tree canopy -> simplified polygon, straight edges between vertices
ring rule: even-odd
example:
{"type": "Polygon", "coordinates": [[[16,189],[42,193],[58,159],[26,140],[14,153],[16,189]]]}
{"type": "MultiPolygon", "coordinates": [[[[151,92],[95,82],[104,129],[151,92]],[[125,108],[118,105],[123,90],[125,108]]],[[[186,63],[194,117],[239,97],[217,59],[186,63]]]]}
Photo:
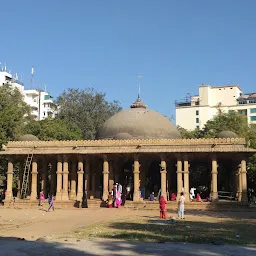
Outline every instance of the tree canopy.
{"type": "Polygon", "coordinates": [[[39,121],[32,121],[27,124],[24,129],[24,133],[32,134],[36,136],[41,140],[47,141],[50,140],[78,140],[83,138],[82,133],[79,127],[74,123],[69,123],[65,120],[64,120],[57,118],[54,119],[50,118],[46,118],[46,119],[39,121]]]}
{"type": "Polygon", "coordinates": [[[23,96],[19,90],[7,84],[0,87],[0,146],[10,140],[14,140],[21,135],[24,125],[31,120],[31,108],[23,101],[23,96]]]}
{"type": "Polygon", "coordinates": [[[68,89],[68,91],[64,91],[57,99],[56,102],[59,107],[59,112],[58,117],[69,122],[77,125],[81,129],[84,139],[94,139],[97,132],[100,126],[110,117],[122,109],[118,101],[111,102],[107,101],[105,97],[106,95],[103,93],[95,91],[93,88],[88,88],[83,90],[77,89],[68,89]]]}

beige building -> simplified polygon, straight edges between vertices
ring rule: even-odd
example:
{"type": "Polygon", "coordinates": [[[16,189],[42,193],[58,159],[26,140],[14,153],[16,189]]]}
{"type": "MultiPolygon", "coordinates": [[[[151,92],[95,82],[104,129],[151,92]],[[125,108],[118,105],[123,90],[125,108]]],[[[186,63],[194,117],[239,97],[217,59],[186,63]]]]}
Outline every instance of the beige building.
{"type": "Polygon", "coordinates": [[[130,109],[119,112],[106,121],[98,131],[97,140],[71,141],[39,141],[34,135],[25,135],[18,141],[7,142],[0,154],[8,158],[6,202],[11,201],[13,194],[13,178],[14,168],[19,168],[18,196],[30,202],[36,201],[40,191],[43,190],[45,194],[54,194],[57,202],[68,202],[81,199],[85,190],[89,199],[101,198],[105,201],[115,182],[120,182],[124,188],[129,186],[131,190],[131,200],[140,201],[148,197],[151,192],[161,190],[164,197],[173,192],[179,194],[184,189],[185,195],[188,200],[190,187],[196,185],[190,183],[194,175],[191,167],[198,165],[207,167],[205,179],[199,182],[205,183],[212,195],[213,200],[218,200],[219,180],[229,181],[233,189],[237,194],[239,201],[247,201],[247,186],[246,161],[249,156],[255,153],[254,149],[247,148],[245,138],[237,138],[233,132],[223,132],[219,134],[219,138],[207,139],[182,139],[176,127],[165,117],[154,111],[148,109],[138,96],[137,101],[131,105],[130,109]],[[220,164],[228,164],[229,168],[223,179],[218,172],[220,164]]]}
{"type": "Polygon", "coordinates": [[[241,89],[238,85],[215,86],[205,85],[199,85],[199,94],[195,96],[188,95],[186,99],[175,102],[176,112],[176,125],[184,128],[190,130],[198,129],[202,129],[208,120],[212,119],[216,115],[221,111],[227,113],[231,111],[236,111],[246,116],[247,118],[248,124],[256,122],[256,93],[244,94],[241,89]]]}

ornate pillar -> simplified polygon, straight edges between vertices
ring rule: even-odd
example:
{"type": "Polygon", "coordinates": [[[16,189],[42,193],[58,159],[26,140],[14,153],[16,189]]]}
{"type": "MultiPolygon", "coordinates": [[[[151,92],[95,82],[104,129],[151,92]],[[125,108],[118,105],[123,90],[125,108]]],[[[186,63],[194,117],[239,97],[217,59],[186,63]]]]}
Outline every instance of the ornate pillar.
{"type": "Polygon", "coordinates": [[[109,185],[109,163],[106,155],[104,155],[103,168],[103,196],[102,200],[105,201],[108,199],[109,187],[108,189],[109,185]]]}
{"type": "Polygon", "coordinates": [[[76,198],[76,178],[77,174],[76,170],[77,168],[77,164],[75,160],[72,161],[71,170],[71,185],[70,198],[71,200],[75,200],[76,198]]]}
{"type": "Polygon", "coordinates": [[[7,180],[7,189],[5,199],[5,201],[10,201],[12,199],[13,195],[12,191],[13,179],[13,163],[9,158],[8,163],[7,180]]]}
{"type": "Polygon", "coordinates": [[[36,200],[37,198],[37,177],[38,173],[37,168],[38,167],[37,164],[37,160],[34,158],[32,162],[32,169],[31,176],[32,174],[31,191],[30,200],[36,200]]]}
{"type": "Polygon", "coordinates": [[[212,158],[212,173],[211,171],[212,177],[212,201],[216,201],[218,200],[218,196],[217,177],[218,172],[217,170],[218,166],[216,158],[216,155],[213,155],[212,158]]]}
{"type": "Polygon", "coordinates": [[[167,175],[166,166],[166,161],[165,161],[163,156],[161,156],[160,172],[161,176],[161,195],[164,196],[165,200],[167,199],[166,196],[166,173],[167,175]]]}
{"type": "Polygon", "coordinates": [[[242,199],[242,179],[241,170],[241,166],[239,163],[238,167],[237,176],[238,190],[237,188],[238,197],[238,201],[241,201],[242,199]]]}
{"type": "Polygon", "coordinates": [[[182,176],[182,162],[180,158],[180,156],[178,156],[177,163],[176,167],[177,165],[177,199],[181,198],[180,197],[180,193],[182,192],[183,183],[182,176]]]}
{"type": "Polygon", "coordinates": [[[19,165],[19,174],[18,185],[17,198],[21,198],[21,194],[22,184],[23,178],[24,160],[22,160],[24,159],[20,160],[19,165]]]}
{"type": "Polygon", "coordinates": [[[135,155],[134,160],[134,188],[133,201],[140,201],[140,192],[139,188],[140,188],[139,180],[140,168],[139,159],[138,155],[135,155]]]}
{"type": "Polygon", "coordinates": [[[57,181],[56,196],[56,200],[62,200],[62,173],[63,175],[62,168],[62,160],[61,156],[58,156],[57,165],[57,171],[56,173],[57,177],[57,181]]]}
{"type": "Polygon", "coordinates": [[[78,160],[78,170],[77,172],[78,178],[77,195],[77,201],[82,201],[83,193],[83,176],[84,172],[83,167],[83,160],[81,156],[80,156],[78,160]]]}
{"type": "Polygon", "coordinates": [[[184,158],[184,193],[186,201],[190,201],[189,192],[189,165],[188,158],[186,155],[184,158]]]}
{"type": "Polygon", "coordinates": [[[246,162],[243,158],[243,160],[241,160],[241,174],[242,190],[242,196],[241,200],[244,202],[248,202],[247,185],[247,175],[246,166],[246,162]]]}
{"type": "Polygon", "coordinates": [[[68,173],[69,175],[68,166],[68,157],[65,155],[64,154],[63,161],[63,185],[62,196],[62,200],[65,201],[69,200],[68,191],[68,173]]]}

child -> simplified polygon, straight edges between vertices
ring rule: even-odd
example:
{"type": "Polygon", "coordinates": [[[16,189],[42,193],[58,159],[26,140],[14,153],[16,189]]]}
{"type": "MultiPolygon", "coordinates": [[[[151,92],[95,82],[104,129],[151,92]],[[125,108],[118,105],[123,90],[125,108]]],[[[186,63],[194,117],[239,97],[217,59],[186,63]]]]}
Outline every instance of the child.
{"type": "Polygon", "coordinates": [[[160,196],[159,204],[160,206],[160,218],[164,218],[165,219],[167,218],[166,209],[166,199],[165,201],[164,196],[160,196]]]}
{"type": "Polygon", "coordinates": [[[51,208],[52,208],[54,212],[54,197],[52,194],[49,198],[49,202],[48,200],[49,204],[48,213],[51,208]]]}
{"type": "Polygon", "coordinates": [[[41,191],[39,197],[39,206],[43,206],[43,205],[45,198],[43,191],[41,191]]]}
{"type": "Polygon", "coordinates": [[[155,197],[154,199],[154,193],[153,191],[150,195],[149,199],[150,201],[154,201],[155,197]]]}
{"type": "Polygon", "coordinates": [[[180,197],[178,204],[178,215],[179,219],[184,219],[184,209],[185,199],[184,194],[185,193],[181,192],[180,197]]]}
{"type": "Polygon", "coordinates": [[[171,201],[176,201],[176,197],[175,193],[172,193],[171,196],[171,201]]]}
{"type": "Polygon", "coordinates": [[[107,206],[108,208],[112,208],[113,204],[113,199],[112,192],[109,192],[108,199],[108,205],[107,206]]]}

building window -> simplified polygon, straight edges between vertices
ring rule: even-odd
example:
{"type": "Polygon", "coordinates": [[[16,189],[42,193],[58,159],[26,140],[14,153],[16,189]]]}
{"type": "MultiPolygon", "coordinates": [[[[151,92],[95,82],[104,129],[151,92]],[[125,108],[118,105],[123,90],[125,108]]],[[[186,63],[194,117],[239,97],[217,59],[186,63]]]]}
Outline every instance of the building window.
{"type": "Polygon", "coordinates": [[[199,126],[195,126],[197,127],[195,128],[199,130],[199,126]]]}
{"type": "Polygon", "coordinates": [[[199,110],[196,110],[196,115],[199,115],[199,110]]]}
{"type": "Polygon", "coordinates": [[[252,116],[250,117],[251,121],[256,121],[256,116],[252,116]]]}
{"type": "Polygon", "coordinates": [[[242,109],[244,110],[238,110],[238,112],[239,114],[247,116],[247,109],[242,109]]]}
{"type": "Polygon", "coordinates": [[[256,113],[256,108],[252,108],[251,110],[250,108],[250,113],[256,113]]]}
{"type": "Polygon", "coordinates": [[[196,123],[199,123],[199,118],[196,118],[196,123]]]}

